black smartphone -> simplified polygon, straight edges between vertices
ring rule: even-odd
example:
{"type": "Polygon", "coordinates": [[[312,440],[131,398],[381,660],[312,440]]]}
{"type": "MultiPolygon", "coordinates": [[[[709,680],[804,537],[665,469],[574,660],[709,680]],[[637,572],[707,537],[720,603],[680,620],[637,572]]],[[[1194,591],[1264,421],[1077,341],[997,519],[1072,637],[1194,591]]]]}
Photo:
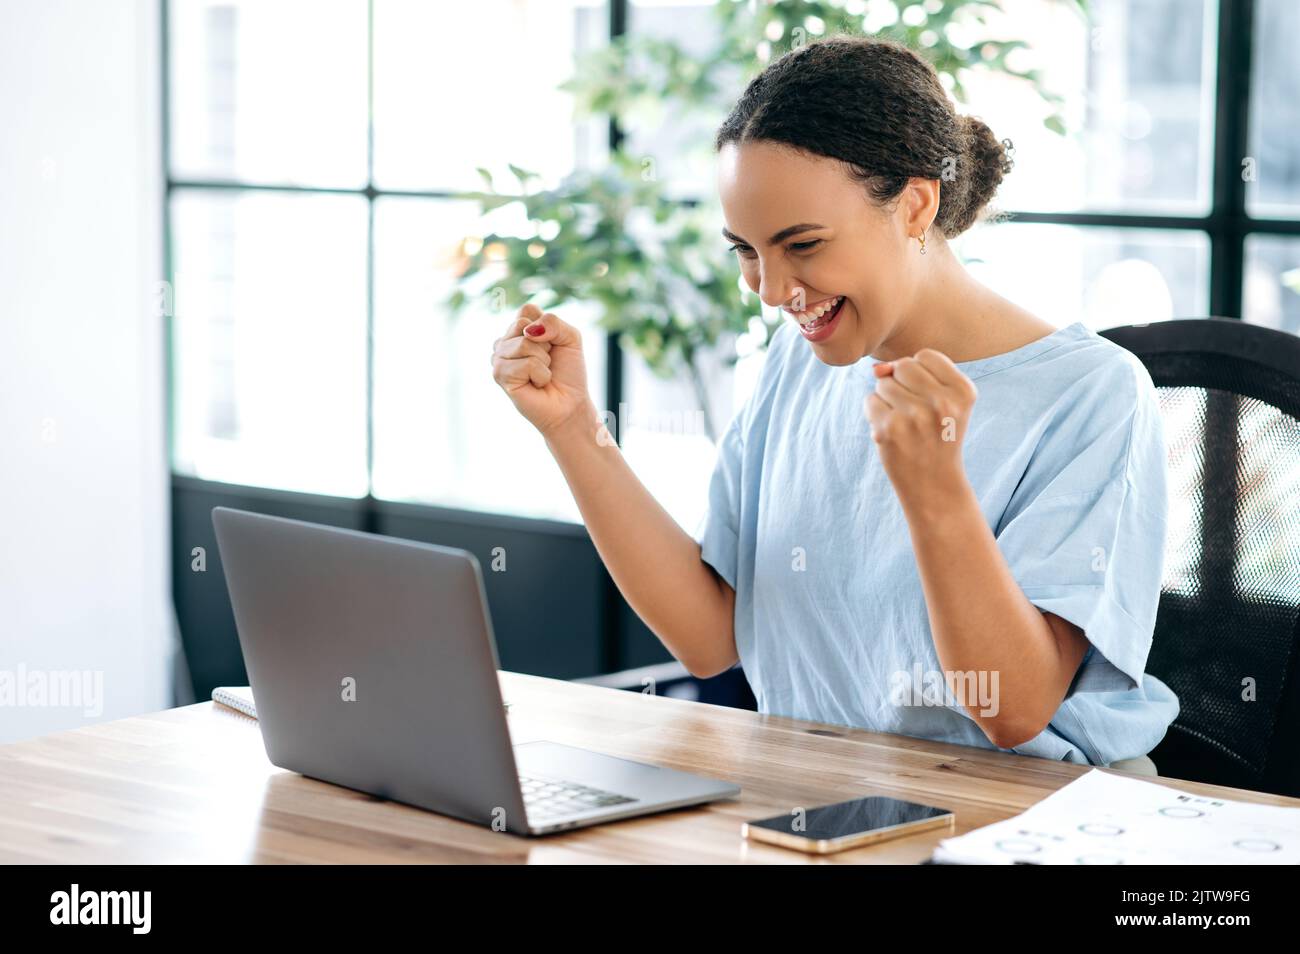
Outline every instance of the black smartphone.
{"type": "Polygon", "coordinates": [[[806,852],[822,854],[840,851],[936,828],[952,828],[956,817],[948,810],[882,796],[869,796],[839,803],[806,809],[796,808],[789,813],[742,824],[742,837],[806,852]]]}

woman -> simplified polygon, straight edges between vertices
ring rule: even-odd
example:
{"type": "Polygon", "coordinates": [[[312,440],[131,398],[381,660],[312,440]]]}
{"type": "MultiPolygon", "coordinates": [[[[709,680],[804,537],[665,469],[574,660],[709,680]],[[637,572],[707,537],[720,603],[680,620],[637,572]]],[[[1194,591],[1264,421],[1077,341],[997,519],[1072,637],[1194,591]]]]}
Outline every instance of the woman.
{"type": "Polygon", "coordinates": [[[982,120],[957,115],[930,65],[898,43],[841,35],[790,51],[752,81],[717,134],[718,182],[728,238],[748,287],[790,319],[773,337],[756,390],[723,435],[703,527],[694,540],[651,498],[599,424],[587,390],[580,336],[557,316],[527,304],[493,347],[493,375],[523,415],[541,432],[572,490],[600,556],[630,605],[690,673],[706,678],[741,663],[763,712],[1156,774],[1147,756],[1179,712],[1175,694],[1145,670],[1160,589],[1166,511],[1165,452],[1154,388],[1140,361],[1078,323],[1059,329],[982,286],[966,272],[947,244],[976,220],[1010,167],[1005,150],[982,120]]]}

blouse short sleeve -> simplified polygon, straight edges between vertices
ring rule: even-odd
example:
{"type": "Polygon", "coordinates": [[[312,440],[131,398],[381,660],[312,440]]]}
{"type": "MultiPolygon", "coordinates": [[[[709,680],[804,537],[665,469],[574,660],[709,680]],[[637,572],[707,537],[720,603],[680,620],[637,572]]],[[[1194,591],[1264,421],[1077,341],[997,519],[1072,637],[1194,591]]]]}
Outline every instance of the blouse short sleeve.
{"type": "Polygon", "coordinates": [[[1147,371],[1127,352],[1117,356],[1106,373],[1105,387],[1092,380],[1069,395],[1059,419],[1050,425],[996,532],[997,541],[1014,577],[1031,603],[1080,627],[1090,645],[1065,698],[1084,691],[1128,691],[1140,685],[1151,645],[1162,580],[1167,508],[1165,444],[1156,394],[1147,371]]]}

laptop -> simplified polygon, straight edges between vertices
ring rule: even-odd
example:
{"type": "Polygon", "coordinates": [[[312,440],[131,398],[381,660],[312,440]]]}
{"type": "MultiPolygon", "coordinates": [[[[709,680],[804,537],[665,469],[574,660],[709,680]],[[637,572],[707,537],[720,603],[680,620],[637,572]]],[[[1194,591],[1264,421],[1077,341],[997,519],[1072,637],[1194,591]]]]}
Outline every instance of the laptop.
{"type": "Polygon", "coordinates": [[[734,784],[545,740],[513,745],[499,683],[499,666],[479,562],[468,551],[216,506],[211,517],[267,756],[272,764],[303,775],[516,834],[540,835],[737,796],[741,790],[734,784]]]}

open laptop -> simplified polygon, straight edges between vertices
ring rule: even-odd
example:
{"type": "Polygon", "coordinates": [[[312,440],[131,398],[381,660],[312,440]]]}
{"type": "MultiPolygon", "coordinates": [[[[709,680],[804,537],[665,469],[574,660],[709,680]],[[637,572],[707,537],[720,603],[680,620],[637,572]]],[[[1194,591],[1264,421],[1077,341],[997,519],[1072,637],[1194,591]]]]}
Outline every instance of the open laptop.
{"type": "Polygon", "coordinates": [[[547,741],[512,744],[498,678],[499,665],[478,560],[467,551],[216,506],[213,523],[267,756],[274,765],[325,781],[515,833],[540,835],[739,795],[734,784],[547,741]]]}

